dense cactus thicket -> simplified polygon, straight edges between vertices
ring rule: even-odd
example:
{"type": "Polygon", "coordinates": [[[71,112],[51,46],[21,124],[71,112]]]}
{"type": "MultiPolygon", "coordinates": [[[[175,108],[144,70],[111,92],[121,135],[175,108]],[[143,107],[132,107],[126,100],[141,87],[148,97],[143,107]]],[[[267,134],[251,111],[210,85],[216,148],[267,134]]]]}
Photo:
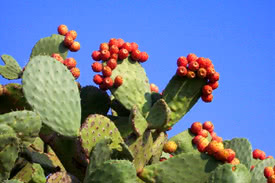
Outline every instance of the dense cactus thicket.
{"type": "Polygon", "coordinates": [[[8,80],[21,79],[21,83],[12,83],[0,86],[0,182],[11,183],[148,183],[259,183],[275,181],[275,160],[270,156],[266,157],[263,151],[257,150],[253,151],[250,142],[244,138],[235,138],[231,140],[224,140],[215,133],[213,124],[208,121],[204,123],[196,122],[188,129],[169,139],[166,133],[201,99],[205,102],[211,102],[213,98],[213,92],[218,86],[219,75],[210,59],[190,54],[175,61],[178,67],[165,89],[160,94],[156,85],[150,84],[144,69],[141,64],[149,59],[148,53],[140,51],[136,43],[125,42],[121,39],[112,39],[107,43],[102,43],[98,50],[92,51],[92,57],[95,61],[92,65],[92,70],[96,73],[92,79],[96,85],[82,86],[75,80],[80,76],[80,71],[76,66],[76,61],[72,58],[67,58],[68,51],[77,52],[80,48],[80,44],[75,41],[77,34],[63,25],[58,27],[59,34],[54,34],[38,41],[33,48],[27,65],[22,69],[13,57],[8,55],[1,55],[4,64],[0,69],[0,75],[8,80]]]}

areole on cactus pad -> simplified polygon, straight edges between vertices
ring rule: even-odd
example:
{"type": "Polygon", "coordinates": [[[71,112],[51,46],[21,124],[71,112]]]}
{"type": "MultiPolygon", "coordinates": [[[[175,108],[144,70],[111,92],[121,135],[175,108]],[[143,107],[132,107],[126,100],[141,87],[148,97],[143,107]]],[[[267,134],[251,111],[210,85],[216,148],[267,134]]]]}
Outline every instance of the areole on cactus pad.
{"type": "Polygon", "coordinates": [[[69,51],[74,53],[80,49],[80,43],[76,41],[78,35],[75,30],[69,30],[67,26],[63,24],[57,28],[58,33],[41,39],[33,47],[29,61],[22,71],[17,61],[8,55],[1,55],[5,65],[0,67],[0,75],[8,80],[23,79],[21,84],[13,83],[0,86],[0,182],[61,183],[166,183],[170,182],[177,183],[217,183],[221,182],[236,183],[253,183],[274,182],[275,160],[257,148],[253,152],[250,142],[244,138],[235,138],[231,140],[224,140],[215,132],[213,123],[209,121],[202,123],[196,122],[188,129],[169,139],[167,133],[197,102],[200,98],[205,102],[212,102],[214,90],[218,88],[220,76],[210,59],[202,57],[198,57],[193,53],[181,56],[176,60],[177,68],[163,92],[159,94],[159,89],[156,84],[150,83],[142,64],[151,61],[147,52],[140,51],[140,46],[134,42],[127,42],[120,38],[112,38],[107,42],[101,43],[91,55],[94,62],[90,64],[91,68],[96,74],[89,79],[97,85],[90,85],[82,87],[76,81],[80,75],[80,70],[76,67],[77,63],[73,57],[66,58],[69,51]]]}

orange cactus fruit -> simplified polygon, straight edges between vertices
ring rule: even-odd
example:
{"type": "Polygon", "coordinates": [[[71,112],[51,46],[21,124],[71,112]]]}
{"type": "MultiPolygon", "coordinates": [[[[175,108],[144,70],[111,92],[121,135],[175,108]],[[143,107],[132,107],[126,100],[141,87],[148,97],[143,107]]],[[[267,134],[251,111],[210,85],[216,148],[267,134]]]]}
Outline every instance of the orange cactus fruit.
{"type": "Polygon", "coordinates": [[[213,155],[220,150],[224,149],[224,146],[222,142],[219,142],[215,140],[212,140],[207,147],[206,151],[209,155],[213,155]]]}
{"type": "Polygon", "coordinates": [[[199,140],[199,141],[197,145],[197,148],[199,152],[205,152],[207,147],[209,143],[208,139],[207,139],[203,137],[199,140]]]}
{"type": "Polygon", "coordinates": [[[163,147],[163,151],[167,153],[172,153],[176,151],[178,146],[175,141],[169,141],[165,143],[163,147]]]}
{"type": "Polygon", "coordinates": [[[275,175],[273,168],[274,167],[265,167],[264,170],[264,176],[267,178],[272,177],[270,176],[275,175]]]}
{"type": "Polygon", "coordinates": [[[240,163],[239,159],[235,157],[230,163],[230,164],[235,165],[241,164],[240,163]]]}

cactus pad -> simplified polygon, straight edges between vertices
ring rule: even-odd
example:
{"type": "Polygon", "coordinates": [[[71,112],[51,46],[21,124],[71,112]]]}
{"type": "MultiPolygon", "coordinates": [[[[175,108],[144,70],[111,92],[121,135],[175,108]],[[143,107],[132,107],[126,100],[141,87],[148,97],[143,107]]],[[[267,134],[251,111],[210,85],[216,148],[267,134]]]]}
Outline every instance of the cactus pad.
{"type": "Polygon", "coordinates": [[[130,161],[124,160],[111,160],[104,162],[102,166],[95,171],[91,176],[91,178],[86,182],[105,183],[135,183],[137,178],[136,177],[136,173],[135,169],[133,165],[130,161]]]}
{"type": "Polygon", "coordinates": [[[47,181],[47,183],[81,183],[76,177],[72,175],[65,172],[58,172],[53,174],[52,174],[48,176],[47,181]]]}
{"type": "Polygon", "coordinates": [[[112,121],[113,121],[115,125],[118,129],[122,137],[122,138],[126,138],[132,134],[133,132],[133,130],[131,122],[129,119],[129,117],[120,116],[116,117],[111,117],[109,116],[112,121]]]}
{"type": "Polygon", "coordinates": [[[81,145],[86,156],[87,157],[89,157],[92,149],[96,144],[98,142],[103,139],[110,138],[112,139],[112,143],[110,145],[111,148],[118,149],[122,149],[120,145],[119,144],[124,141],[123,140],[118,130],[112,121],[108,118],[102,115],[96,114],[94,114],[89,116],[83,124],[82,123],[80,134],[80,139],[81,145]]]}
{"type": "Polygon", "coordinates": [[[275,160],[270,158],[266,158],[268,159],[265,159],[258,163],[251,172],[252,178],[252,179],[251,183],[261,183],[266,182],[266,179],[264,175],[264,168],[266,167],[270,167],[268,166],[274,167],[275,165],[275,160]]]}
{"type": "Polygon", "coordinates": [[[31,59],[27,65],[23,74],[22,80],[23,86],[23,91],[28,102],[32,107],[41,117],[43,123],[54,131],[60,134],[65,136],[74,137],[78,135],[80,125],[81,115],[81,110],[79,92],[76,84],[75,83],[74,78],[68,69],[64,65],[53,58],[46,56],[36,56],[31,59]]]}
{"type": "Polygon", "coordinates": [[[152,149],[152,157],[150,161],[153,163],[151,164],[159,162],[161,156],[163,151],[162,152],[163,148],[163,147],[166,141],[167,141],[167,137],[165,133],[163,132],[161,132],[155,141],[154,141],[152,149]]]}
{"type": "Polygon", "coordinates": [[[0,75],[1,75],[5,78],[10,80],[15,79],[21,78],[20,77],[22,72],[21,68],[17,62],[12,56],[6,55],[2,55],[1,58],[4,62],[5,64],[4,66],[0,66],[0,75]]]}
{"type": "Polygon", "coordinates": [[[200,97],[201,95],[201,91],[202,87],[206,84],[206,80],[204,79],[199,79],[197,78],[193,79],[189,79],[186,77],[183,78],[176,75],[170,80],[170,82],[169,83],[164,90],[163,94],[163,98],[171,109],[171,118],[169,122],[169,127],[172,126],[178,121],[190,110],[200,97]]]}
{"type": "Polygon", "coordinates": [[[119,60],[118,59],[117,66],[113,71],[111,78],[114,80],[117,75],[121,75],[123,79],[123,83],[120,87],[116,88],[115,87],[110,90],[115,98],[115,99],[119,100],[121,104],[123,104],[126,109],[131,110],[134,105],[136,105],[143,115],[144,115],[149,112],[152,103],[151,98],[151,93],[149,84],[148,79],[144,70],[140,64],[138,62],[134,61],[129,57],[123,60],[119,60]]]}
{"type": "Polygon", "coordinates": [[[150,129],[164,129],[165,126],[165,124],[166,126],[170,119],[170,113],[171,111],[165,101],[166,100],[161,99],[154,103],[154,104],[151,109],[147,118],[147,119],[149,126],[150,129]]]}
{"type": "Polygon", "coordinates": [[[148,126],[148,124],[146,120],[139,111],[137,107],[136,106],[132,106],[134,107],[132,108],[131,113],[129,117],[130,122],[132,125],[133,130],[134,132],[137,136],[141,136],[147,128],[148,126]]]}
{"type": "Polygon", "coordinates": [[[110,99],[107,93],[106,92],[101,90],[96,87],[92,86],[86,86],[82,88],[80,93],[81,103],[81,119],[82,117],[81,121],[83,121],[91,114],[99,114],[106,115],[110,107],[110,99]]]}
{"type": "Polygon", "coordinates": [[[215,169],[219,163],[212,157],[205,154],[202,154],[190,152],[188,153],[183,153],[175,156],[163,162],[147,166],[143,170],[139,175],[142,180],[149,183],[168,183],[172,182],[175,183],[181,183],[185,182],[192,183],[206,183],[210,175],[215,169]]]}
{"type": "Polygon", "coordinates": [[[229,141],[227,140],[223,141],[224,145],[224,148],[230,148],[234,150],[236,154],[236,158],[238,158],[242,164],[243,164],[248,168],[246,169],[250,169],[252,161],[252,147],[249,141],[245,138],[233,138],[233,139],[229,141]]]}
{"type": "Polygon", "coordinates": [[[251,183],[251,176],[249,171],[244,164],[234,165],[226,163],[217,167],[215,171],[212,174],[209,179],[209,182],[207,183],[251,183]]]}
{"type": "Polygon", "coordinates": [[[40,39],[35,45],[32,50],[32,52],[30,58],[32,58],[39,55],[50,56],[54,53],[59,53],[63,58],[64,59],[67,57],[68,49],[63,43],[64,39],[64,36],[54,34],[50,37],[48,37],[40,39]]]}

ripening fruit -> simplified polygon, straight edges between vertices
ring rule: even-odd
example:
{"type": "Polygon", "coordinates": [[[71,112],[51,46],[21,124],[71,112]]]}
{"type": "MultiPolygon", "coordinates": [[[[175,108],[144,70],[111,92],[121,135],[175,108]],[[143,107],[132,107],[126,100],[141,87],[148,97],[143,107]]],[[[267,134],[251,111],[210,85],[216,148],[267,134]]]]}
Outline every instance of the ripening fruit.
{"type": "Polygon", "coordinates": [[[102,70],[103,76],[108,77],[110,77],[112,74],[112,69],[108,66],[104,66],[102,70]]]}
{"type": "Polygon", "coordinates": [[[212,122],[210,121],[205,121],[203,124],[203,129],[207,130],[209,133],[213,132],[214,128],[214,126],[212,122]]]}
{"type": "Polygon", "coordinates": [[[224,149],[224,146],[222,142],[217,142],[219,141],[212,140],[207,147],[206,151],[207,151],[209,155],[213,155],[214,154],[220,150],[224,149]]]}
{"type": "Polygon", "coordinates": [[[209,143],[208,139],[207,139],[203,137],[204,138],[201,138],[197,144],[197,148],[199,152],[205,152],[207,147],[209,143]]]}
{"type": "Polygon", "coordinates": [[[137,50],[133,50],[131,53],[131,57],[133,60],[138,61],[140,59],[141,55],[141,54],[140,50],[136,49],[137,50]]]}
{"type": "Polygon", "coordinates": [[[101,63],[99,62],[94,62],[92,65],[92,70],[95,72],[101,72],[103,67],[101,63]]]}
{"type": "Polygon", "coordinates": [[[208,78],[209,77],[210,77],[216,73],[215,69],[213,68],[215,67],[210,67],[212,66],[206,68],[208,78]]]}
{"type": "Polygon", "coordinates": [[[72,30],[66,33],[68,34],[65,35],[70,35],[73,39],[74,41],[76,39],[77,35],[76,31],[72,30]]]}
{"type": "Polygon", "coordinates": [[[199,122],[194,122],[191,126],[190,130],[193,134],[197,135],[202,129],[202,124],[199,122]]]}
{"type": "Polygon", "coordinates": [[[207,72],[206,69],[202,68],[199,68],[197,72],[197,76],[200,78],[205,78],[207,76],[207,72]]]}
{"type": "Polygon", "coordinates": [[[119,47],[118,49],[117,45],[111,45],[109,49],[111,55],[112,54],[118,54],[119,52],[119,47]]]}
{"type": "Polygon", "coordinates": [[[64,65],[66,65],[68,69],[70,69],[74,67],[76,67],[77,62],[76,61],[75,59],[71,57],[72,58],[68,58],[64,60],[64,65]]]}
{"type": "Polygon", "coordinates": [[[118,46],[118,40],[114,38],[111,38],[109,41],[109,47],[111,47],[113,45],[118,46]]]}
{"type": "Polygon", "coordinates": [[[103,77],[101,75],[97,74],[93,77],[93,81],[97,84],[99,85],[102,84],[103,80],[103,77]]]}
{"type": "Polygon", "coordinates": [[[196,62],[198,62],[199,66],[202,68],[206,68],[206,59],[204,57],[200,57],[198,58],[197,58],[196,62]]]}
{"type": "Polygon", "coordinates": [[[117,64],[117,60],[113,59],[109,59],[107,62],[107,66],[108,66],[113,70],[116,68],[117,64]]]}
{"type": "Polygon", "coordinates": [[[80,70],[78,68],[74,67],[75,68],[70,69],[70,71],[75,78],[76,79],[78,79],[80,75],[80,70]]]}
{"type": "Polygon", "coordinates": [[[62,24],[58,26],[58,33],[61,35],[65,36],[66,35],[68,31],[68,27],[66,25],[62,24]]]}
{"type": "Polygon", "coordinates": [[[80,43],[76,41],[75,40],[69,48],[69,50],[73,52],[78,52],[76,51],[80,50],[80,43]]]}
{"type": "Polygon", "coordinates": [[[138,44],[134,42],[132,42],[131,45],[132,51],[139,49],[138,48],[138,44]]]}
{"type": "Polygon", "coordinates": [[[102,60],[101,59],[101,55],[100,51],[93,51],[92,55],[91,55],[93,60],[98,61],[102,60]]]}
{"type": "Polygon", "coordinates": [[[185,58],[187,57],[182,56],[178,58],[177,61],[177,65],[178,67],[182,66],[186,67],[188,63],[187,59],[185,58]]]}
{"type": "Polygon", "coordinates": [[[208,138],[208,131],[204,129],[203,129],[196,134],[199,135],[200,135],[206,138],[207,136],[208,138]]]}
{"type": "Polygon", "coordinates": [[[119,76],[119,75],[115,77],[115,79],[114,83],[115,87],[118,87],[122,85],[123,84],[123,80],[122,76],[119,76]]]}
{"type": "Polygon", "coordinates": [[[219,84],[217,80],[216,82],[209,82],[208,85],[212,87],[212,88],[214,91],[217,87],[218,89],[219,84]]]}
{"type": "Polygon", "coordinates": [[[239,159],[235,157],[230,163],[230,164],[235,165],[236,165],[240,164],[240,160],[239,159]]]}
{"type": "Polygon", "coordinates": [[[259,149],[255,149],[252,153],[254,159],[260,159],[260,157],[263,151],[262,151],[259,149]]]}
{"type": "Polygon", "coordinates": [[[212,102],[213,98],[213,95],[211,94],[209,95],[202,95],[201,98],[203,101],[207,103],[212,102]]]}
{"type": "Polygon", "coordinates": [[[173,141],[169,141],[165,143],[163,147],[163,151],[167,153],[172,153],[176,151],[177,149],[177,144],[173,141]]]}
{"type": "Polygon", "coordinates": [[[123,46],[124,42],[124,40],[120,38],[118,40],[117,38],[118,46],[117,44],[118,48],[121,48],[123,46]]]}
{"type": "Polygon", "coordinates": [[[181,76],[186,76],[187,74],[187,70],[185,66],[179,66],[177,69],[176,73],[177,75],[183,77],[181,76]]]}
{"type": "Polygon", "coordinates": [[[125,42],[122,46],[122,48],[126,49],[129,53],[130,52],[132,51],[132,47],[131,43],[127,42],[125,42]]]}
{"type": "Polygon", "coordinates": [[[143,62],[147,61],[149,57],[147,53],[148,52],[141,52],[140,55],[140,59],[137,61],[142,62],[143,62]]]}
{"type": "Polygon", "coordinates": [[[106,61],[110,58],[110,52],[107,50],[101,50],[100,54],[101,52],[101,60],[106,61]]]}
{"type": "Polygon", "coordinates": [[[197,60],[197,56],[195,54],[191,53],[187,55],[187,59],[188,63],[193,62],[191,61],[196,61],[197,60]]]}
{"type": "Polygon", "coordinates": [[[127,49],[123,48],[119,50],[118,57],[121,61],[122,60],[128,57],[129,55],[129,53],[127,49]]]}
{"type": "Polygon", "coordinates": [[[197,71],[199,69],[199,65],[198,62],[194,61],[193,61],[189,63],[188,68],[189,70],[193,71],[197,71]]]}
{"type": "Polygon", "coordinates": [[[208,95],[212,94],[212,90],[213,91],[211,86],[209,85],[204,85],[202,89],[203,96],[204,95],[208,95]]]}
{"type": "Polygon", "coordinates": [[[101,50],[99,51],[105,50],[109,50],[109,44],[107,43],[101,43],[99,49],[101,50]]]}
{"type": "Polygon", "coordinates": [[[65,38],[64,39],[64,45],[68,47],[70,47],[74,42],[74,38],[73,40],[72,36],[66,34],[65,38]]]}
{"type": "Polygon", "coordinates": [[[159,88],[154,84],[152,83],[151,82],[150,87],[151,92],[155,92],[158,93],[159,92],[159,88]]]}
{"type": "Polygon", "coordinates": [[[210,82],[214,82],[218,81],[220,76],[218,72],[215,72],[211,77],[210,75],[209,79],[210,82]]]}
{"type": "Polygon", "coordinates": [[[112,87],[113,85],[113,80],[109,77],[105,77],[103,80],[103,84],[108,88],[112,87]]]}
{"type": "Polygon", "coordinates": [[[236,154],[234,150],[230,149],[227,149],[227,150],[229,154],[226,160],[229,164],[233,159],[234,159],[236,154]]]}
{"type": "Polygon", "coordinates": [[[269,177],[267,183],[275,183],[275,175],[273,175],[269,177]]]}
{"type": "Polygon", "coordinates": [[[192,71],[188,70],[186,76],[188,77],[186,78],[192,79],[196,77],[196,75],[194,71],[192,71]]]}
{"type": "Polygon", "coordinates": [[[62,63],[64,63],[63,57],[59,54],[58,53],[54,53],[50,56],[56,59],[58,61],[62,63]]]}
{"type": "Polygon", "coordinates": [[[273,168],[274,167],[265,167],[264,170],[264,175],[267,179],[268,178],[275,174],[273,168]]]}
{"type": "Polygon", "coordinates": [[[204,137],[200,135],[196,135],[192,140],[192,143],[197,145],[200,139],[203,138],[204,138],[204,137]]]}

